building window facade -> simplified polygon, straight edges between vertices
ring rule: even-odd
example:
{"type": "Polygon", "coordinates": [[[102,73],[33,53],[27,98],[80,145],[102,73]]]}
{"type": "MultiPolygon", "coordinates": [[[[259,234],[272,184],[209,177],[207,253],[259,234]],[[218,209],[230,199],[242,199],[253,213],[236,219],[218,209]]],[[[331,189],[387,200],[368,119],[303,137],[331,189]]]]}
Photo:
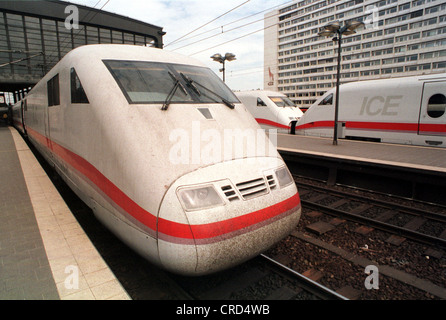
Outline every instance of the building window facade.
{"type": "Polygon", "coordinates": [[[320,28],[332,21],[339,20],[343,23],[353,20],[366,22],[366,28],[343,38],[341,70],[341,84],[345,82],[446,72],[446,0],[404,0],[400,1],[392,0],[369,1],[357,0],[338,1],[332,0],[300,0],[281,9],[268,13],[265,18],[268,24],[277,27],[265,29],[265,39],[270,39],[265,45],[265,69],[277,70],[277,80],[272,86],[268,73],[264,77],[264,88],[276,90],[284,93],[305,110],[329,89],[335,86],[337,67],[337,44],[330,39],[317,37],[320,28]],[[276,36],[277,47],[271,49],[271,41],[276,36]],[[300,75],[311,75],[310,79],[300,75]]]}

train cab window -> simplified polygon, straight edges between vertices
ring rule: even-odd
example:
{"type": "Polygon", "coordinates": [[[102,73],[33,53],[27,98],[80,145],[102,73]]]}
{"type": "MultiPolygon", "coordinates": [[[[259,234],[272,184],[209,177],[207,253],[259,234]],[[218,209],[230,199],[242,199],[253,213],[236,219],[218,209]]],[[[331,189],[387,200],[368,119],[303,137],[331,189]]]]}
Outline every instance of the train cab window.
{"type": "Polygon", "coordinates": [[[71,86],[71,103],[73,103],[88,104],[89,102],[85,92],[78,76],[74,68],[71,68],[70,76],[71,82],[70,80],[71,86]]]}
{"type": "Polygon", "coordinates": [[[444,115],[446,110],[446,99],[445,95],[441,94],[436,94],[432,96],[431,96],[428,102],[427,111],[428,116],[432,117],[433,118],[438,118],[444,115]]]}
{"type": "Polygon", "coordinates": [[[191,65],[186,65],[160,62],[144,61],[103,60],[103,61],[113,76],[129,103],[138,104],[158,104],[167,101],[174,103],[220,103],[225,101],[231,103],[240,103],[234,94],[209,68],[191,65]]]}
{"type": "Polygon", "coordinates": [[[333,103],[333,94],[331,94],[329,95],[322,100],[319,104],[320,105],[332,105],[333,103]]]}
{"type": "Polygon", "coordinates": [[[260,98],[257,98],[257,106],[260,107],[267,106],[265,102],[260,98]]]}
{"type": "Polygon", "coordinates": [[[59,75],[57,74],[47,82],[48,103],[48,106],[55,106],[60,104],[60,100],[59,79],[59,75]]]}
{"type": "MultiPolygon", "coordinates": [[[[166,100],[173,88],[176,80],[175,75],[171,72],[169,75],[169,69],[167,65],[159,63],[136,61],[126,61],[104,60],[104,62],[112,74],[129,102],[130,103],[162,103],[166,100]]],[[[191,100],[191,96],[186,94],[183,90],[184,85],[175,91],[171,99],[172,102],[185,102],[191,100]]]]}
{"type": "Polygon", "coordinates": [[[279,107],[296,107],[296,105],[287,97],[278,96],[278,97],[269,96],[270,100],[279,107]]]}

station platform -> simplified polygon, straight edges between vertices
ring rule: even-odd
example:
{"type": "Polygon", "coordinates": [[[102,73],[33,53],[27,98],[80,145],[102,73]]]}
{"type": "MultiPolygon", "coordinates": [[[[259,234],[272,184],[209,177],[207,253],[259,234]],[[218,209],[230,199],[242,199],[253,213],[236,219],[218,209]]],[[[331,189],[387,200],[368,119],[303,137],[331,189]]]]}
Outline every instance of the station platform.
{"type": "Polygon", "coordinates": [[[287,163],[291,171],[296,174],[325,181],[329,184],[341,184],[414,199],[446,205],[446,148],[417,146],[372,142],[338,139],[338,144],[333,146],[333,139],[298,135],[278,134],[277,139],[277,149],[287,163]]]}
{"type": "Polygon", "coordinates": [[[19,133],[12,127],[0,123],[0,300],[129,300],[130,297],[110,270],[91,242],[19,133]]]}
{"type": "Polygon", "coordinates": [[[338,139],[338,144],[333,146],[333,139],[307,136],[283,134],[278,134],[278,142],[277,147],[279,151],[286,151],[304,154],[311,154],[317,156],[321,156],[349,160],[359,161],[396,166],[404,168],[410,168],[433,171],[434,172],[446,172],[446,148],[434,147],[424,147],[405,145],[338,139]]]}

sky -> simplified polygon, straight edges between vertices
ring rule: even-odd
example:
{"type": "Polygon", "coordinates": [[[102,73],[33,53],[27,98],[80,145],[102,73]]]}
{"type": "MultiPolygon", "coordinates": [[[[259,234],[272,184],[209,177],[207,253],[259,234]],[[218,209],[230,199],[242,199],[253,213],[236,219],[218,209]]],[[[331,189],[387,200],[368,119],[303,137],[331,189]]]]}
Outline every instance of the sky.
{"type": "Polygon", "coordinates": [[[160,27],[167,33],[163,37],[164,49],[192,57],[204,63],[222,78],[221,64],[213,61],[210,57],[216,53],[224,54],[229,53],[235,54],[236,60],[226,63],[226,84],[233,90],[248,90],[263,89],[263,58],[264,45],[263,41],[264,15],[268,12],[294,2],[289,0],[226,0],[222,1],[208,0],[65,0],[74,4],[78,4],[122,15],[160,27]]]}

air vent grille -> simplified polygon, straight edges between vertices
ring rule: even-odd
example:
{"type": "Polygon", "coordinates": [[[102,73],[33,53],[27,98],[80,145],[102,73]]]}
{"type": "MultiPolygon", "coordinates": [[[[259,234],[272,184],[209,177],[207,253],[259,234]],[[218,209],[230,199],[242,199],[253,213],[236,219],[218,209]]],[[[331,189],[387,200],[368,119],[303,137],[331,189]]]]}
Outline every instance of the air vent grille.
{"type": "Polygon", "coordinates": [[[267,178],[268,185],[272,191],[273,190],[277,187],[277,186],[276,182],[273,176],[274,175],[269,175],[265,178],[267,178]]]}
{"type": "Polygon", "coordinates": [[[240,199],[236,192],[233,188],[232,185],[225,185],[227,186],[222,186],[221,188],[224,193],[229,201],[233,201],[240,200],[240,199]]]}
{"type": "Polygon", "coordinates": [[[243,182],[236,184],[236,186],[238,190],[243,197],[245,199],[249,199],[268,193],[268,189],[266,184],[263,178],[259,178],[257,179],[251,180],[243,182]]]}

